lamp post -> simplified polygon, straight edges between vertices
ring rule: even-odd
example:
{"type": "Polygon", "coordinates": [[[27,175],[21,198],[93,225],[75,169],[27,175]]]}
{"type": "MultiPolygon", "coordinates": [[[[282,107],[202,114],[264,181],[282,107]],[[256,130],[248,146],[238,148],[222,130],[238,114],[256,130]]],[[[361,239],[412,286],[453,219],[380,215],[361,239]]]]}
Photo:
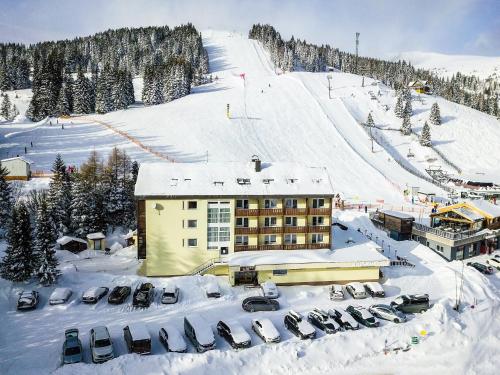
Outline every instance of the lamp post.
{"type": "Polygon", "coordinates": [[[329,99],[333,99],[331,97],[331,83],[332,75],[330,74],[327,75],[328,83],[328,89],[329,99]]]}

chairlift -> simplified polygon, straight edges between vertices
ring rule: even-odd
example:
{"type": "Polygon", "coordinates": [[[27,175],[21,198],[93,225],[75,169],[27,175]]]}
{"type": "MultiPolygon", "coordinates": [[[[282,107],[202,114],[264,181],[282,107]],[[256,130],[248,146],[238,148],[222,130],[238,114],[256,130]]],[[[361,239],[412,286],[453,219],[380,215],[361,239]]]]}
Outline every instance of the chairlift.
{"type": "Polygon", "coordinates": [[[410,148],[407,155],[408,159],[409,158],[415,157],[415,155],[411,150],[410,148]]]}

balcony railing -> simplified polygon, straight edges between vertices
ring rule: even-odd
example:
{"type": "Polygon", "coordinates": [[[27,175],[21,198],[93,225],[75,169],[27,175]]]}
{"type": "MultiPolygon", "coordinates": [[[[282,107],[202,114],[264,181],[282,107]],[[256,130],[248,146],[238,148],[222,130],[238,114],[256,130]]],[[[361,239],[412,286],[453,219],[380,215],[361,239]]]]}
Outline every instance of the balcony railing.
{"type": "Polygon", "coordinates": [[[265,244],[263,245],[259,245],[259,250],[281,250],[283,249],[283,245],[277,244],[265,244]]]}
{"type": "Polygon", "coordinates": [[[270,209],[262,208],[264,209],[259,209],[259,215],[262,216],[270,216],[283,215],[283,211],[285,211],[281,208],[268,208],[270,209]]]}
{"type": "Polygon", "coordinates": [[[284,233],[307,233],[308,231],[308,227],[306,226],[285,226],[284,229],[284,233]]]}
{"type": "Polygon", "coordinates": [[[235,216],[258,216],[259,214],[259,210],[257,209],[246,209],[236,208],[235,211],[235,216]]]}
{"type": "Polygon", "coordinates": [[[306,249],[307,247],[307,245],[305,244],[284,244],[283,247],[284,250],[293,250],[306,249]]]}
{"type": "Polygon", "coordinates": [[[284,215],[307,215],[307,208],[285,208],[284,211],[284,215]]]}
{"type": "Polygon", "coordinates": [[[247,234],[258,234],[259,232],[259,228],[257,227],[235,227],[235,233],[236,235],[247,234]]]}
{"type": "Polygon", "coordinates": [[[235,252],[244,251],[253,251],[258,250],[258,246],[256,245],[235,245],[235,252]]]}
{"type": "Polygon", "coordinates": [[[315,233],[330,232],[330,226],[322,225],[318,226],[309,226],[308,230],[309,230],[310,233],[315,233]]]}
{"type": "Polygon", "coordinates": [[[311,215],[330,215],[331,211],[331,209],[329,208],[309,208],[308,210],[308,214],[311,215]]]}
{"type": "Polygon", "coordinates": [[[283,231],[283,227],[279,227],[260,227],[259,229],[259,233],[264,234],[269,234],[282,233],[283,231]]]}
{"type": "Polygon", "coordinates": [[[458,240],[467,239],[475,236],[479,230],[470,230],[459,232],[453,233],[455,232],[450,232],[438,229],[439,228],[434,228],[418,223],[413,223],[413,228],[418,231],[431,233],[437,236],[445,238],[452,240],[458,240]]]}
{"type": "Polygon", "coordinates": [[[312,249],[319,249],[330,248],[330,244],[328,243],[310,243],[312,244],[308,244],[304,245],[305,248],[312,249]]]}

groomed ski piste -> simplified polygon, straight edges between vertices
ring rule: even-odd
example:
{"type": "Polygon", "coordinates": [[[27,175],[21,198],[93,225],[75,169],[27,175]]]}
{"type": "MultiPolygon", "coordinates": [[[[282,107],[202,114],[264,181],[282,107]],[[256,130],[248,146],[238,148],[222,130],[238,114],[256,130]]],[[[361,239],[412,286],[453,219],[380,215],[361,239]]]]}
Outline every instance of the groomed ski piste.
{"type": "MultiPolygon", "coordinates": [[[[461,312],[453,311],[463,266],[463,262],[447,262],[424,246],[412,241],[395,242],[373,227],[365,213],[335,210],[334,218],[350,227],[347,233],[334,227],[334,248],[344,247],[349,236],[358,244],[368,241],[357,229],[383,239],[401,256],[405,256],[416,267],[392,267],[384,270],[386,299],[329,301],[327,286],[280,287],[280,310],[272,313],[246,313],[241,308],[241,300],[259,291],[240,287],[231,288],[224,278],[216,278],[224,295],[218,300],[207,299],[202,288],[214,277],[147,278],[136,275],[139,268],[134,248],[127,248],[108,256],[85,252],[77,256],[64,252],[58,253],[63,273],[58,286],[70,287],[74,294],[67,305],[50,306],[47,299],[54,288],[41,288],[34,284],[15,285],[0,279],[0,366],[2,374],[300,374],[497,374],[500,363],[500,273],[485,276],[465,265],[461,312]],[[381,327],[326,335],[320,332],[315,340],[301,341],[283,328],[283,317],[290,308],[304,314],[317,307],[324,309],[389,302],[399,294],[429,293],[433,307],[428,312],[411,316],[405,324],[382,322],[381,327]],[[214,330],[218,320],[238,320],[251,335],[253,347],[236,352],[216,334],[217,350],[198,355],[191,346],[187,354],[167,353],[158,340],[159,327],[173,325],[183,332],[183,316],[193,312],[201,313],[214,330]],[[80,303],[82,292],[93,286],[137,285],[146,279],[155,285],[157,297],[149,309],[132,309],[130,296],[124,305],[111,306],[104,300],[91,306],[80,303]],[[106,324],[111,334],[117,358],[101,365],[92,365],[89,353],[89,329],[106,324]],[[145,322],[152,337],[152,356],[127,355],[122,330],[128,323],[145,322]],[[64,329],[79,328],[85,354],[85,363],[60,367],[64,329]],[[250,329],[251,318],[269,317],[281,333],[282,343],[265,345],[250,329]],[[40,290],[42,302],[35,311],[20,313],[15,310],[16,294],[23,288],[40,290]],[[173,282],[182,289],[180,301],[177,305],[160,305],[158,297],[162,287],[173,282]],[[407,352],[384,353],[384,347],[395,348],[408,344],[413,335],[422,339],[407,352]]],[[[401,205],[404,201],[402,191],[407,186],[419,186],[423,191],[444,192],[401,167],[395,158],[407,167],[424,173],[428,165],[436,163],[448,168],[432,150],[419,146],[415,137],[403,137],[397,131],[379,130],[376,136],[386,142],[372,153],[369,135],[360,124],[372,110],[376,126],[395,129],[401,123],[393,114],[394,92],[380,84],[359,76],[332,72],[332,100],[328,96],[327,73],[277,73],[262,46],[237,33],[208,31],[203,34],[214,82],[194,89],[191,95],[167,104],[145,108],[139,105],[124,111],[61,120],[65,126],[44,121],[35,125],[20,118],[14,124],[0,124],[0,153],[22,154],[26,145],[33,141],[28,157],[35,162],[34,169],[49,170],[56,153],[60,151],[67,164],[80,164],[94,148],[105,155],[114,146],[124,148],[138,162],[161,161],[156,152],[177,162],[215,161],[248,161],[254,153],[265,161],[287,161],[328,167],[335,188],[345,196],[367,201],[381,200],[401,205]],[[415,158],[407,158],[408,147],[414,152],[415,158]],[[230,104],[230,117],[226,117],[226,104],[230,104]],[[130,140],[135,140],[151,149],[147,150],[130,140]]],[[[444,121],[440,128],[431,125],[432,138],[437,148],[466,173],[480,172],[498,176],[499,125],[497,120],[480,112],[437,98],[425,96],[422,104],[414,93],[412,124],[417,134],[435,101],[439,103],[444,121]]],[[[28,89],[14,102],[27,104],[28,89]]],[[[0,242],[0,254],[5,251],[5,242],[0,242]]]]}

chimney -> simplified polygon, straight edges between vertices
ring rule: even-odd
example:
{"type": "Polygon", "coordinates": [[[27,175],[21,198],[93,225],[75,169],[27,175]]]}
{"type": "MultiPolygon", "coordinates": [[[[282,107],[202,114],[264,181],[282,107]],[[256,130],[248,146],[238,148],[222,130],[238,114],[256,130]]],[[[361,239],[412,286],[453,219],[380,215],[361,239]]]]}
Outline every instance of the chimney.
{"type": "Polygon", "coordinates": [[[260,172],[261,170],[261,161],[257,155],[253,155],[251,160],[254,162],[255,168],[255,172],[260,172]]]}

